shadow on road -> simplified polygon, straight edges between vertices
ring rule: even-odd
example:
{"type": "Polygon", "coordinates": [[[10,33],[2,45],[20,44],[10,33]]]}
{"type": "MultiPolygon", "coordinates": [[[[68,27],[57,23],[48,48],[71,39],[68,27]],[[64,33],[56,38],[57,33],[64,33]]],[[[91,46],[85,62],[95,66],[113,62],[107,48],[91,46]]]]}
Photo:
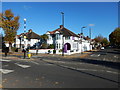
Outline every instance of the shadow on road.
{"type": "Polygon", "coordinates": [[[86,63],[95,64],[108,67],[120,70],[120,63],[118,62],[114,62],[106,61],[98,60],[86,59],[82,59],[78,58],[71,61],[83,62],[86,63]]]}
{"type": "Polygon", "coordinates": [[[45,63],[53,64],[62,68],[64,68],[68,69],[82,73],[88,75],[96,77],[102,79],[116,83],[120,83],[119,81],[117,81],[110,79],[97,75],[96,75],[86,72],[80,70],[74,69],[70,67],[65,67],[58,64],[53,63],[49,62],[47,62],[45,63]]]}

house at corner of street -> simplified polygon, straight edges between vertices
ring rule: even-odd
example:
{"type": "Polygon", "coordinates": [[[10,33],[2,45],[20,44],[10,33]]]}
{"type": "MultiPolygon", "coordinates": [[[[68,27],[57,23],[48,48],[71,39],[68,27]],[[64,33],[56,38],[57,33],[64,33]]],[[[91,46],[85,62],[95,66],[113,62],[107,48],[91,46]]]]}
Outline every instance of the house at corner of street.
{"type": "MultiPolygon", "coordinates": [[[[41,46],[39,45],[40,44],[40,35],[36,34],[35,32],[32,31],[32,29],[28,30],[28,32],[25,33],[21,33],[21,34],[16,36],[16,43],[15,43],[16,48],[28,48],[29,47],[37,48],[35,46],[41,46]]],[[[37,47],[38,48],[38,47],[37,47]]]]}
{"type": "Polygon", "coordinates": [[[68,28],[63,27],[63,25],[60,25],[60,28],[57,29],[53,31],[47,31],[46,33],[48,36],[47,44],[51,44],[55,45],[56,54],[62,54],[62,49],[64,52],[64,54],[68,54],[68,55],[76,53],[79,53],[85,51],[91,50],[90,40],[86,39],[82,34],[80,35],[78,35],[67,29],[68,28]]]}

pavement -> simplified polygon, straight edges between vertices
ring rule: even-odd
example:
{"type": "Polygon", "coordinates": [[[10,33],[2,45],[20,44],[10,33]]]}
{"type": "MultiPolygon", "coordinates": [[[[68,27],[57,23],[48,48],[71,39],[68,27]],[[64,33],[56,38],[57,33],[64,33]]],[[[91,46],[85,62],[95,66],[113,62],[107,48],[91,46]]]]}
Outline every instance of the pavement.
{"type": "MultiPolygon", "coordinates": [[[[4,56],[4,53],[0,53],[2,55],[2,59],[6,59],[15,60],[35,60],[34,56],[35,57],[39,57],[40,56],[41,57],[46,56],[47,57],[51,57],[64,58],[69,58],[67,59],[72,58],[83,58],[92,53],[90,52],[83,52],[82,54],[80,53],[69,55],[64,55],[64,56],[56,54],[43,54],[39,53],[36,55],[37,54],[32,54],[32,57],[29,59],[26,54],[26,58],[25,59],[23,58],[24,56],[23,52],[11,52],[13,53],[8,53],[7,57],[4,56]]],[[[94,51],[95,51],[95,50],[94,49],[94,51]]]]}

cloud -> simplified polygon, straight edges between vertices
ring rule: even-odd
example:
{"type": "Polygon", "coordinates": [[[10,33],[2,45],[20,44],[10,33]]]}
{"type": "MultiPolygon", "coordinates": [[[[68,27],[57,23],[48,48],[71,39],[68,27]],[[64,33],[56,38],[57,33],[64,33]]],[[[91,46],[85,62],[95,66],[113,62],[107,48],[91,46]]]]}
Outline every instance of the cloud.
{"type": "Polygon", "coordinates": [[[25,5],[23,6],[24,10],[28,10],[32,8],[33,7],[25,5]]]}
{"type": "Polygon", "coordinates": [[[89,24],[89,26],[95,26],[95,24],[89,24]]]}

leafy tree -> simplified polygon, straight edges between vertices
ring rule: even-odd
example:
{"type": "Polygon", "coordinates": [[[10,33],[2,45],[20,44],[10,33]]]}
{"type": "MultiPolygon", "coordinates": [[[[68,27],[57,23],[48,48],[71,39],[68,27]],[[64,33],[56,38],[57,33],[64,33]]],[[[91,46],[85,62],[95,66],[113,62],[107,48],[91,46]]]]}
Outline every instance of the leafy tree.
{"type": "Polygon", "coordinates": [[[2,27],[4,31],[5,35],[4,39],[8,44],[9,42],[9,49],[11,52],[12,43],[14,43],[16,34],[17,34],[17,31],[19,27],[19,16],[14,16],[14,15],[11,10],[6,10],[5,12],[1,13],[0,14],[0,21],[3,21],[0,23],[0,27],[2,27]]]}
{"type": "Polygon", "coordinates": [[[109,40],[108,42],[107,38],[103,38],[103,40],[101,42],[102,46],[106,46],[109,45],[109,40]]]}
{"type": "Polygon", "coordinates": [[[109,36],[110,44],[117,47],[120,47],[120,27],[116,28],[109,36]]]}
{"type": "Polygon", "coordinates": [[[42,42],[45,43],[46,43],[46,42],[48,38],[49,37],[45,34],[44,34],[42,35],[41,36],[42,42]]]}
{"type": "Polygon", "coordinates": [[[94,40],[99,43],[101,43],[103,39],[103,36],[101,35],[99,35],[95,37],[94,40]]]}
{"type": "Polygon", "coordinates": [[[104,46],[105,47],[109,44],[109,40],[108,42],[107,38],[106,38],[101,35],[99,35],[94,38],[95,42],[95,45],[98,45],[98,47],[104,46]]]}

